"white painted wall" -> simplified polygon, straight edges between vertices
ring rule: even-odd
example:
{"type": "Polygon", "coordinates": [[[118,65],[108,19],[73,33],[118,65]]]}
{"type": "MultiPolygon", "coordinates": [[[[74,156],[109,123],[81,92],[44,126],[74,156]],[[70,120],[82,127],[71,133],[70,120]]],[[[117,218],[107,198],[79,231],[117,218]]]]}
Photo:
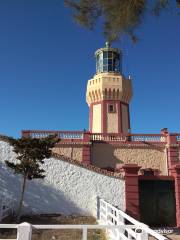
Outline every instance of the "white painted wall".
{"type": "MultiPolygon", "coordinates": [[[[38,213],[54,213],[71,214],[96,215],[96,200],[97,196],[104,199],[123,210],[125,207],[124,184],[123,180],[103,175],[63,161],[52,158],[45,161],[44,169],[46,170],[46,178],[43,180],[33,180],[28,182],[25,195],[24,210],[25,213],[33,214],[38,213]]],[[[0,140],[0,193],[5,192],[9,195],[12,195],[16,201],[16,208],[18,203],[21,184],[21,176],[15,175],[14,174],[11,169],[7,168],[4,162],[6,160],[14,161],[16,157],[8,143],[0,140]]]]}

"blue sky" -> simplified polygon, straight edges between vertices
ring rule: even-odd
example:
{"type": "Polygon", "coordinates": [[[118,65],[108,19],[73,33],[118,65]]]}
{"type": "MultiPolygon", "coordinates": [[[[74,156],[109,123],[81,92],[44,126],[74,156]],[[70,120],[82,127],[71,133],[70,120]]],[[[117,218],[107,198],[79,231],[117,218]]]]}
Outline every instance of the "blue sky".
{"type": "MultiPolygon", "coordinates": [[[[88,129],[88,107],[85,100],[86,87],[87,81],[95,74],[95,63],[94,54],[95,50],[103,46],[104,42],[100,27],[96,28],[94,32],[90,32],[73,23],[70,9],[65,8],[62,0],[33,0],[29,1],[21,0],[0,0],[0,7],[0,120],[0,134],[4,134],[17,137],[22,129],[67,130],[79,130],[88,129]]],[[[150,17],[145,18],[145,22],[138,30],[139,42],[135,45],[126,39],[121,43],[117,42],[113,46],[122,48],[124,53],[123,64],[123,72],[127,77],[130,73],[133,78],[133,87],[134,95],[130,105],[132,133],[159,133],[161,128],[166,127],[172,132],[180,132],[180,35],[180,18],[174,10],[170,13],[164,12],[161,17],[157,19],[150,17]]]]}

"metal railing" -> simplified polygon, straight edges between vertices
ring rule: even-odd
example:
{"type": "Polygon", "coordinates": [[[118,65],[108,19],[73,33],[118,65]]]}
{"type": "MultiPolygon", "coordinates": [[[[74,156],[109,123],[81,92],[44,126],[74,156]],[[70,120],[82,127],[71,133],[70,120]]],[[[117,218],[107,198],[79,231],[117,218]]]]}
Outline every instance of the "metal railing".
{"type": "Polygon", "coordinates": [[[0,222],[5,218],[11,215],[13,215],[14,207],[14,202],[13,198],[9,196],[10,197],[8,197],[3,194],[0,197],[0,222]]]}
{"type": "Polygon", "coordinates": [[[107,228],[106,231],[108,233],[110,240],[126,240],[130,239],[141,240],[148,240],[149,236],[151,236],[158,240],[166,240],[168,239],[164,237],[148,227],[148,226],[136,220],[107,202],[102,199],[99,199],[99,220],[100,224],[103,224],[113,226],[123,226],[125,227],[120,229],[118,228],[111,229],[107,228]],[[129,226],[124,224],[128,222],[129,226]]]}

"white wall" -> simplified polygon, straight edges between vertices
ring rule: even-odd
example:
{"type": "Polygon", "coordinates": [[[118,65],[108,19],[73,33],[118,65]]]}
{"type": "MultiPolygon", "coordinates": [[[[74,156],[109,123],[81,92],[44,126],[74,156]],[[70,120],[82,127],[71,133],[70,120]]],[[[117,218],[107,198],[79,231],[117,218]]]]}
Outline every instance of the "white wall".
{"type": "MultiPolygon", "coordinates": [[[[124,194],[124,181],[120,179],[107,176],[100,174],[78,166],[56,159],[52,158],[45,161],[44,168],[46,171],[46,178],[43,180],[36,180],[28,181],[25,197],[25,204],[24,212],[29,213],[47,213],[77,214],[92,215],[96,215],[96,200],[97,196],[102,198],[124,210],[125,206],[124,194]]],[[[12,147],[10,147],[8,143],[0,140],[0,193],[5,192],[13,196],[16,201],[16,208],[18,202],[21,183],[21,176],[15,175],[12,170],[6,167],[4,161],[9,160],[13,161],[15,159],[15,155],[12,151],[12,147]]]]}

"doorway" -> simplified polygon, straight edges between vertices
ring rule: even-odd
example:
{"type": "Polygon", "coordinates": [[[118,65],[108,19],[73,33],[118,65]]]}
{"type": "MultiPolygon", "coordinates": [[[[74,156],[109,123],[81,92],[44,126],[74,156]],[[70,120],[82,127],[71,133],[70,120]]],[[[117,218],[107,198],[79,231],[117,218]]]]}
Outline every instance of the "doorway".
{"type": "Polygon", "coordinates": [[[140,217],[142,222],[152,227],[161,227],[170,226],[168,227],[176,226],[176,217],[175,190],[174,181],[166,180],[140,180],[139,183],[139,190],[140,212],[140,217]]]}

